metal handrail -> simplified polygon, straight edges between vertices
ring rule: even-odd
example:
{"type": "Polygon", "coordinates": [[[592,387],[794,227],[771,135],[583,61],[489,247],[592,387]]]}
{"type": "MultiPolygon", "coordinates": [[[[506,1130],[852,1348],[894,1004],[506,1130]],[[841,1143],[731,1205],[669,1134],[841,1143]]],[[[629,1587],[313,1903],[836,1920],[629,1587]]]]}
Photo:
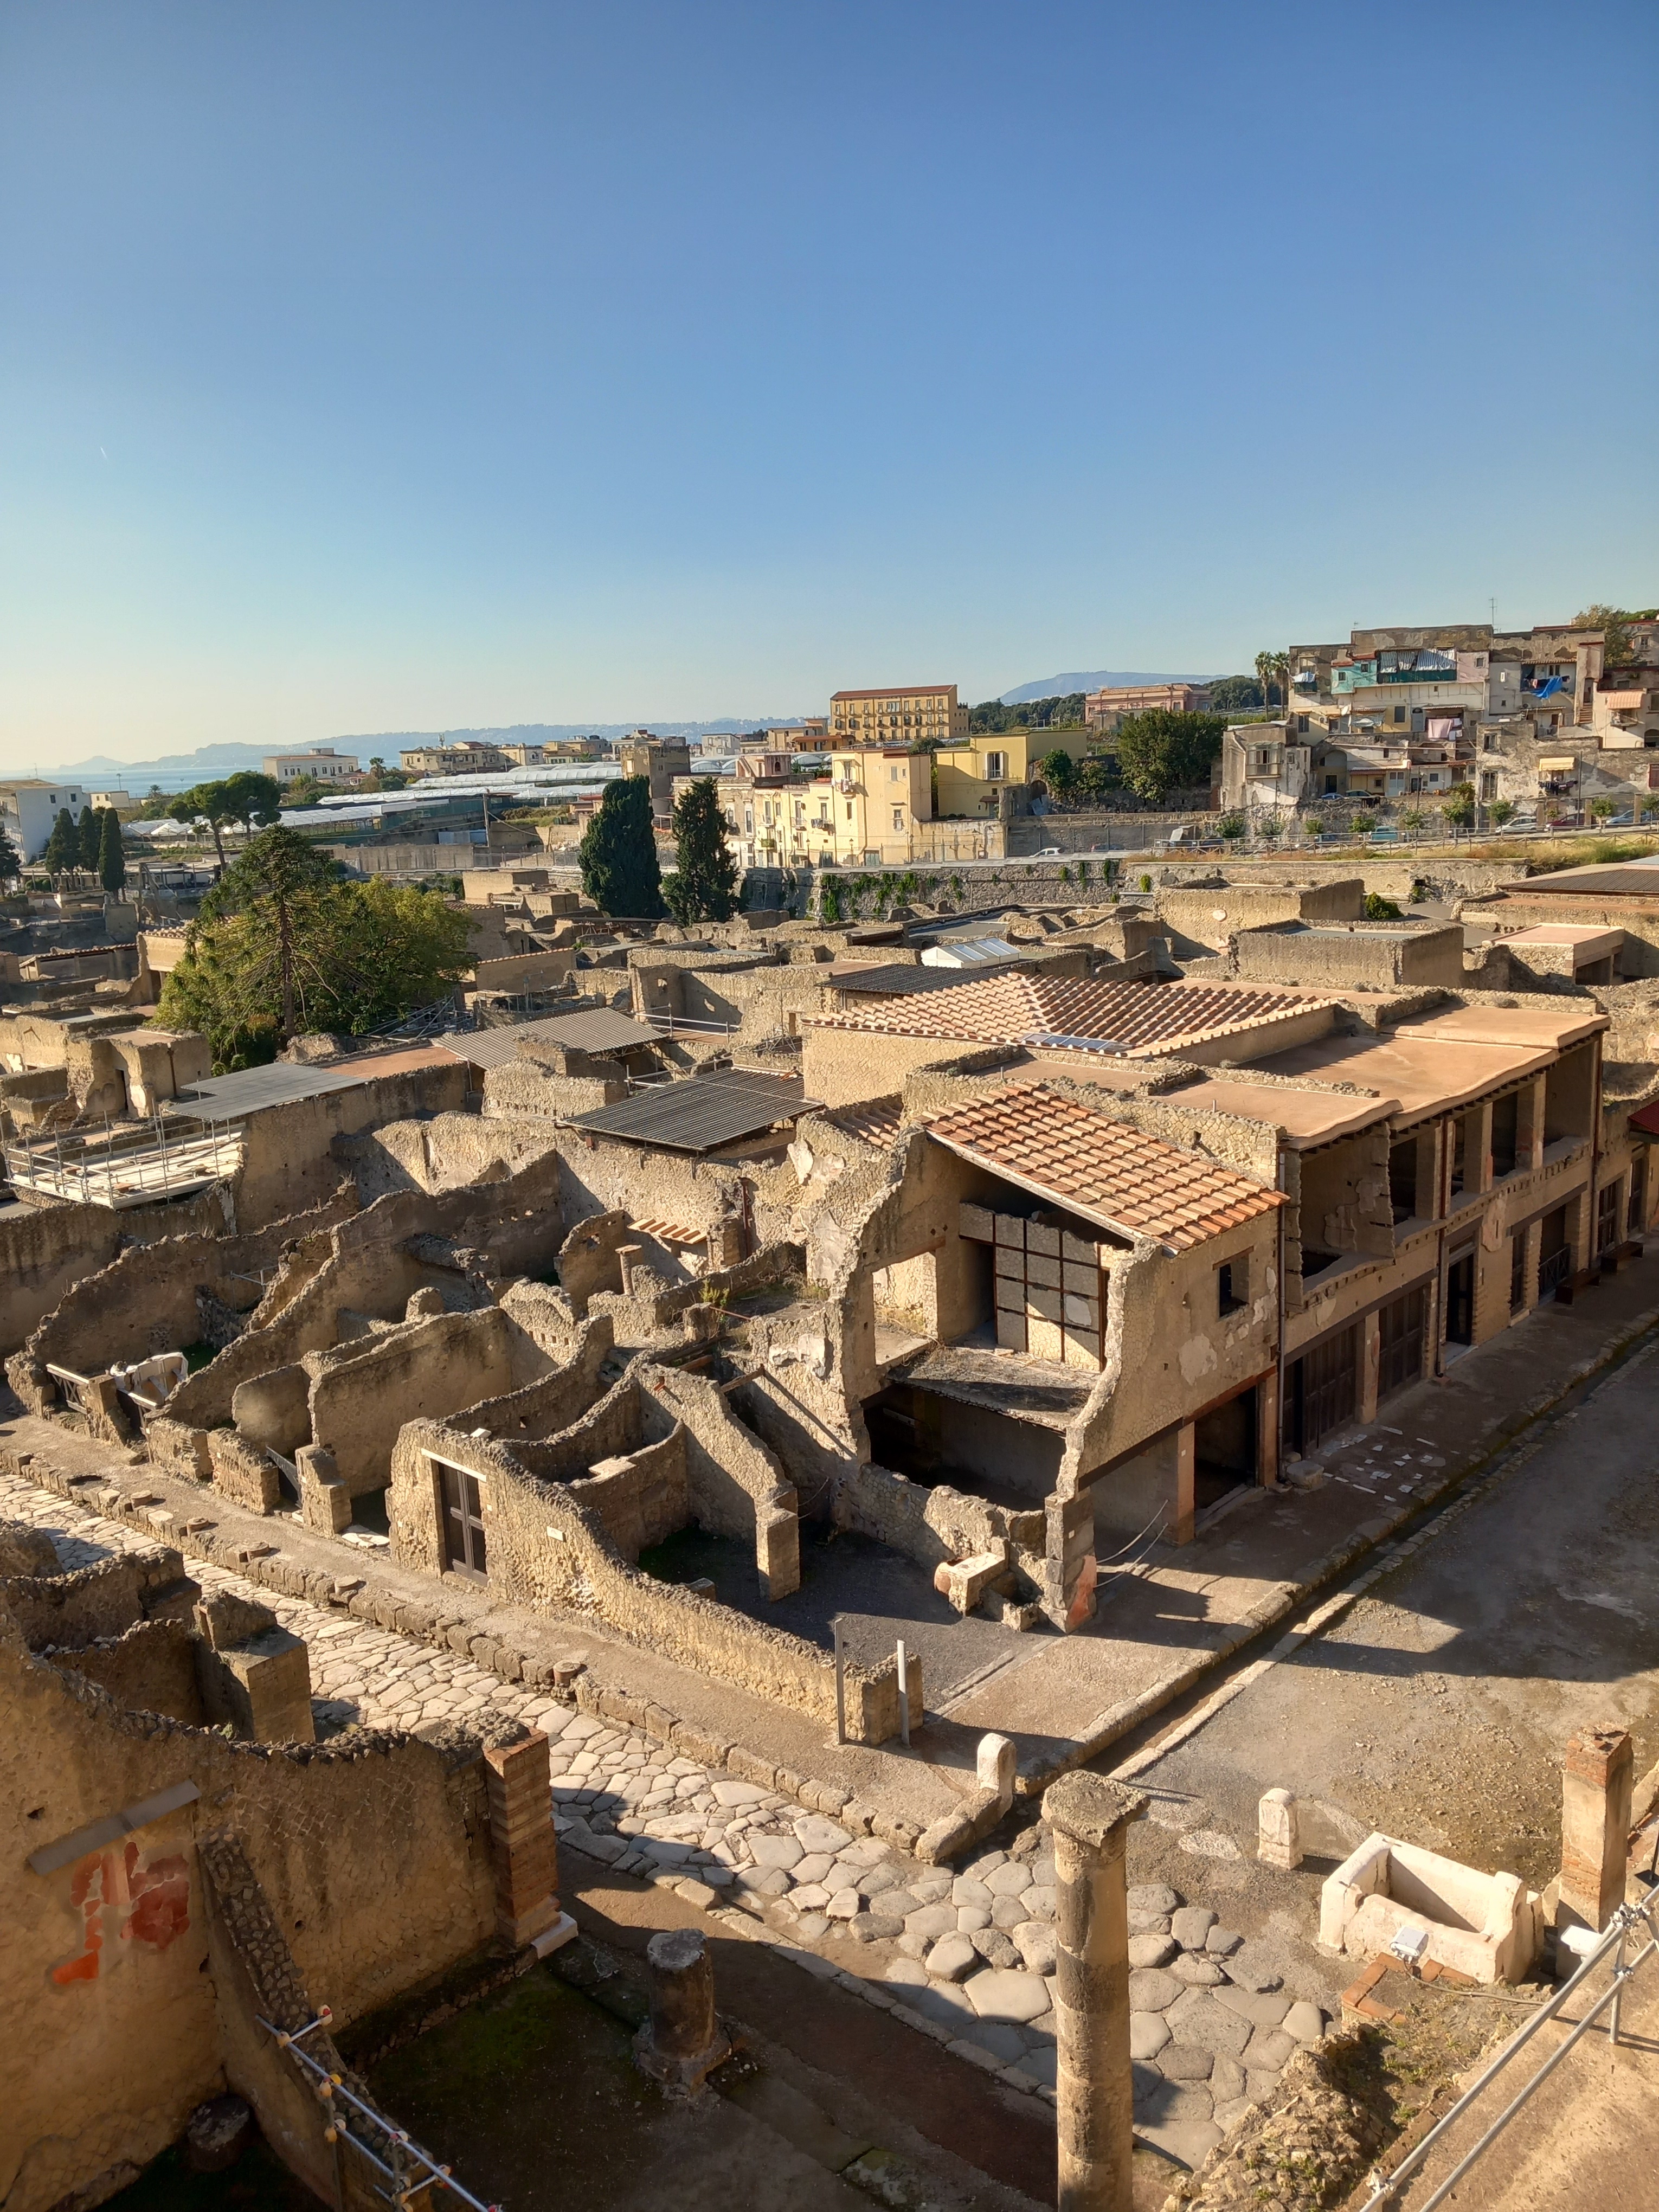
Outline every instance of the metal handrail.
{"type": "Polygon", "coordinates": [[[258,2022],[292,2058],[316,2078],[316,2094],[327,2106],[346,2105],[378,2130],[391,2148],[390,2165],[349,2127],[343,2114],[327,2130],[328,2140],[346,2143],[393,2185],[397,2194],[387,2200],[407,2212],[415,2212],[416,2196],[438,2185],[447,2189],[474,2212],[504,2212],[500,2203],[484,2204],[454,2179],[450,2168],[440,2163],[385,2115],[345,2087],[343,2077],[300,2047],[300,2039],[331,2024],[332,2013],[325,2007],[304,2027],[289,2033],[257,2014],[258,2022]]]}
{"type": "Polygon", "coordinates": [[[1600,2014],[1610,2006],[1609,2043],[1617,2046],[1620,2004],[1625,1983],[1659,1948],[1653,1916],[1659,1905],[1659,1886],[1653,1886],[1644,1902],[1619,1905],[1597,1944],[1567,1982],[1503,2046],[1492,2063],[1390,2174],[1372,2172],[1365,2212],[1389,2201],[1423,2164],[1430,2151],[1512,2061],[1540,2028],[1554,2017],[1608,1954],[1616,1951],[1613,1980],[1572,2030],[1419,2209],[1419,2212],[1435,2212],[1577,2042],[1595,2026],[1600,2014]],[[1625,1955],[1631,1935],[1639,1923],[1648,1928],[1650,1939],[1632,1959],[1625,1955]]]}

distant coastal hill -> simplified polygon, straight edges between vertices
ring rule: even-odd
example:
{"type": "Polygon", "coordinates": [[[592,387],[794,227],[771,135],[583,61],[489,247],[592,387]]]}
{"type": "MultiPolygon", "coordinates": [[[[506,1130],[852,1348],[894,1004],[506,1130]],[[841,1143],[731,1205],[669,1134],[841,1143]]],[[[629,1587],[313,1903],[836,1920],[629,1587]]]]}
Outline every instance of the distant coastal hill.
{"type": "Polygon", "coordinates": [[[1188,674],[1102,670],[1062,673],[1023,684],[1000,695],[1001,704],[1013,705],[1033,700],[1059,696],[1103,689],[1180,682],[1201,684],[1214,680],[1212,677],[1188,674]]]}

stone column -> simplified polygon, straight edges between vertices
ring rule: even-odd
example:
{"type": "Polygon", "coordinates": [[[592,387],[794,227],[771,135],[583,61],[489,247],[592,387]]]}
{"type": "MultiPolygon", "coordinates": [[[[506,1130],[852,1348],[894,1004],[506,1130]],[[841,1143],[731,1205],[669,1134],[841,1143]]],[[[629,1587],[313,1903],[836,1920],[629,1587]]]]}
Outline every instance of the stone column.
{"type": "Polygon", "coordinates": [[[693,2092],[701,2087],[708,2072],[731,2053],[732,2042],[720,2027],[715,2013],[713,1969],[702,1933],[693,1927],[658,1932],[650,1938],[646,1949],[650,2014],[634,2039],[635,2058],[642,2071],[666,2085],[693,2092]]]}
{"type": "Polygon", "coordinates": [[[1060,1777],[1045,1793],[1042,1810],[1054,1838],[1057,1966],[1054,1990],[1057,2047],[1058,2212],[1132,2212],[1133,2087],[1130,2056],[1125,1850],[1127,1826],[1146,1810],[1146,1796],[1096,1773],[1080,1771],[1060,1777]]]}
{"type": "Polygon", "coordinates": [[[1557,1923],[1601,1931],[1625,1895],[1632,1790],[1633,1750],[1629,1733],[1614,1727],[1582,1729],[1568,1742],[1564,1765],[1561,1868],[1557,1923]]]}
{"type": "Polygon", "coordinates": [[[1174,1546],[1183,1546],[1194,1540],[1195,1510],[1195,1425],[1190,1422],[1182,1424],[1177,1431],[1174,1511],[1167,1539],[1174,1546]]]}
{"type": "Polygon", "coordinates": [[[1257,1481],[1260,1487],[1279,1487],[1280,1483],[1281,1427],[1278,1370],[1274,1367],[1259,1380],[1256,1388],[1257,1428],[1257,1481]]]}
{"type": "Polygon", "coordinates": [[[486,1763],[498,1935],[514,1948],[536,1942],[562,1923],[557,1890],[556,1842],[551,1818],[549,1743],[544,1732],[532,1729],[520,1740],[505,1746],[485,1745],[483,1753],[486,1763]]]}
{"type": "Polygon", "coordinates": [[[1364,1424],[1373,1423],[1376,1418],[1380,1372],[1380,1310],[1374,1310],[1363,1317],[1359,1386],[1358,1419],[1364,1424]]]}
{"type": "Polygon", "coordinates": [[[1518,1094],[1516,1144],[1516,1168],[1535,1171],[1541,1166],[1545,1141],[1546,1121],[1546,1079],[1540,1076],[1533,1083],[1523,1087],[1518,1094]]]}

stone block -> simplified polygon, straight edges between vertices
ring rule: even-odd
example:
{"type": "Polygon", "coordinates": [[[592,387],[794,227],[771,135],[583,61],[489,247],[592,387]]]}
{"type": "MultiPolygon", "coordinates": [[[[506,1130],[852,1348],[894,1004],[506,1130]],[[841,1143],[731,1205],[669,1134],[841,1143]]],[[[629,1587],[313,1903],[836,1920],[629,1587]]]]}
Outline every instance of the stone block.
{"type": "Polygon", "coordinates": [[[1294,1870],[1303,1861],[1298,1838],[1297,1806],[1292,1792],[1275,1788],[1262,1794],[1258,1808],[1258,1861],[1283,1870],[1294,1870]]]}
{"type": "Polygon", "coordinates": [[[310,1699],[309,1656],[304,1640],[276,1626],[238,1645],[216,1650],[204,1643],[198,1645],[198,1676],[205,1708],[211,1720],[229,1722],[241,1738],[265,1742],[311,1742],[316,1737],[310,1699]]]}

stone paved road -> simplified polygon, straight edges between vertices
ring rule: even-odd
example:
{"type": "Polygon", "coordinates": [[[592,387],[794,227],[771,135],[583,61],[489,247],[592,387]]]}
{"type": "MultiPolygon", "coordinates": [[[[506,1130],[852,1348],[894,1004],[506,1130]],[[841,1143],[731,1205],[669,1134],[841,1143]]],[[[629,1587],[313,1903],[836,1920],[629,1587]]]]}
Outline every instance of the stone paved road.
{"type": "MultiPolygon", "coordinates": [[[[545,1730],[550,1740],[555,1820],[567,1844],[623,1871],[669,1884],[703,1910],[739,1909],[799,1954],[812,1954],[877,1984],[981,2065],[989,2062],[1011,2085],[1051,2094],[1056,2067],[1049,1978],[1054,1968],[1053,1864],[1034,1820],[1007,1850],[984,1850],[958,1869],[930,1868],[756,1784],[708,1769],[651,1738],[487,1673],[465,1658],[261,1588],[198,1559],[189,1570],[201,1583],[266,1603],[310,1647],[314,1711],[320,1736],[360,1723],[408,1728],[496,1709],[545,1730]]],[[[1157,1884],[1132,1893],[1132,2027],[1138,2124],[1149,2139],[1193,2164],[1272,2087],[1297,2040],[1316,2038],[1324,2025],[1316,2008],[1276,1994],[1278,1978],[1207,1910],[1157,1884]]],[[[48,1529],[66,1568],[153,1545],[138,1533],[21,1480],[0,1474],[0,1515],[48,1529]]]]}

